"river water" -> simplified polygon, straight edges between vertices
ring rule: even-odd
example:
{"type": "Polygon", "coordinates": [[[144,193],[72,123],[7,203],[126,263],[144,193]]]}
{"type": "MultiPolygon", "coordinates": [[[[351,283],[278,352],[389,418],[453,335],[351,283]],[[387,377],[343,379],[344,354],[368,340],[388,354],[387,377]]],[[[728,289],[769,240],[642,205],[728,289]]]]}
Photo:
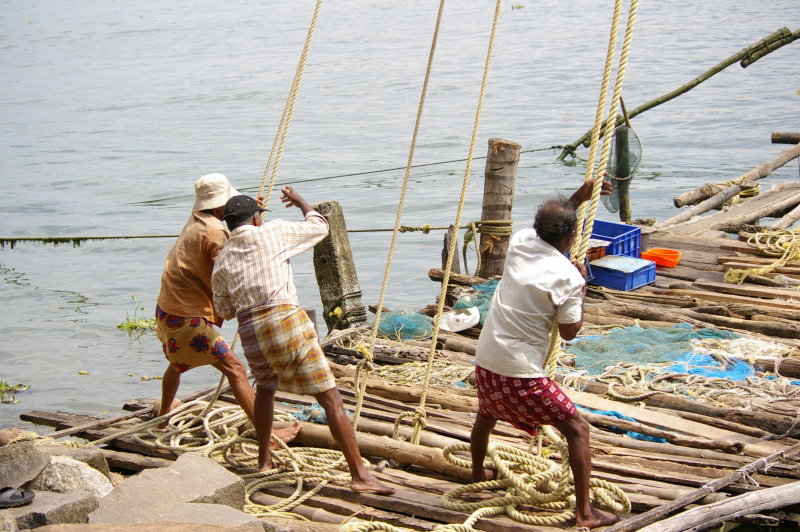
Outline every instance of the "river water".
{"type": "MultiPolygon", "coordinates": [[[[252,193],[258,186],[312,13],[313,2],[105,1],[3,0],[0,15],[0,99],[4,124],[0,131],[0,237],[177,234],[192,207],[192,182],[207,172],[225,172],[237,188],[252,193]]],[[[160,380],[142,380],[162,373],[166,364],[154,335],[132,338],[115,327],[127,317],[152,316],[164,257],[172,238],[85,242],[81,247],[25,244],[0,249],[0,381],[31,385],[16,405],[0,404],[0,427],[20,424],[19,413],[32,409],[61,410],[89,414],[114,413],[129,398],[159,396],[160,380]]],[[[405,165],[438,3],[433,1],[384,2],[348,0],[324,4],[277,181],[290,183],[310,201],[339,200],[352,230],[392,227],[403,173],[398,170],[302,183],[298,181],[398,167],[405,165]]],[[[633,124],[644,145],[642,165],[630,188],[635,217],[672,215],[671,197],[701,184],[733,179],[786,148],[769,144],[770,132],[796,130],[800,113],[800,43],[796,42],[743,69],[736,64],[678,99],[636,117],[633,124]]],[[[476,154],[484,156],[488,137],[501,137],[518,142],[527,150],[572,142],[592,126],[613,3],[595,0],[520,2],[503,5],[476,154]]],[[[623,95],[629,110],[682,85],[734,53],[782,27],[800,28],[797,0],[730,0],[725,2],[674,0],[641,3],[623,95]]],[[[415,160],[416,164],[462,159],[467,155],[494,6],[490,1],[461,0],[446,7],[415,160]]],[[[439,264],[442,233],[401,235],[393,266],[386,306],[419,308],[433,301],[438,290],[425,273],[439,264]]],[[[407,225],[447,225],[453,221],[465,162],[420,167],[413,172],[403,222],[407,225]]],[[[538,202],[556,191],[569,193],[581,182],[583,166],[558,164],[555,149],[522,154],[516,187],[515,227],[527,225],[538,202]]],[[[351,239],[366,303],[376,303],[391,233],[352,233],[351,239]]],[[[309,253],[295,261],[296,280],[304,306],[320,308],[309,253]]],[[[479,218],[484,161],[476,160],[463,220],[479,218]]],[[[204,367],[186,374],[180,394],[215,384],[218,373],[204,367]]],[[[766,184],[799,179],[794,162],[768,177],[766,184]]],[[[297,211],[282,211],[274,198],[272,215],[297,219],[297,211]]],[[[223,329],[231,340],[234,328],[228,323],[223,329]]],[[[616,219],[601,208],[600,218],[616,219]]]]}

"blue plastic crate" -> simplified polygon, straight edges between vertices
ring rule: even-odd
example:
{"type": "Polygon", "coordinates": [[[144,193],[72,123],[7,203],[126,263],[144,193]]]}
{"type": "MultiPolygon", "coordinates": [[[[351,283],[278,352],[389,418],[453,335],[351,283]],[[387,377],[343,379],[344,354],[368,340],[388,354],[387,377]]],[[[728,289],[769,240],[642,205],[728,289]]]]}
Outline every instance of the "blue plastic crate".
{"type": "Polygon", "coordinates": [[[606,255],[620,255],[639,258],[641,254],[641,228],[630,225],[599,220],[595,220],[591,236],[592,238],[604,240],[611,242],[606,248],[606,255]]]}
{"type": "Polygon", "coordinates": [[[656,266],[654,262],[648,260],[624,256],[608,255],[604,257],[590,262],[592,278],[588,283],[599,285],[618,290],[627,291],[635,289],[655,281],[656,273],[656,266]]]}

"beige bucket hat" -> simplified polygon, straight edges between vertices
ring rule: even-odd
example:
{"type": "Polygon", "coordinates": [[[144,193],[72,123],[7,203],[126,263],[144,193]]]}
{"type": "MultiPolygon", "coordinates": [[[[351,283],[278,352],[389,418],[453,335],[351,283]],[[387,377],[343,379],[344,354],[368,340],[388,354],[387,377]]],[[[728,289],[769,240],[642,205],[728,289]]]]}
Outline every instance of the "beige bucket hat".
{"type": "Polygon", "coordinates": [[[240,192],[233,188],[225,175],[217,173],[211,173],[200,178],[194,183],[196,198],[192,211],[199,211],[216,208],[224,206],[229,199],[234,196],[240,195],[240,192]]]}

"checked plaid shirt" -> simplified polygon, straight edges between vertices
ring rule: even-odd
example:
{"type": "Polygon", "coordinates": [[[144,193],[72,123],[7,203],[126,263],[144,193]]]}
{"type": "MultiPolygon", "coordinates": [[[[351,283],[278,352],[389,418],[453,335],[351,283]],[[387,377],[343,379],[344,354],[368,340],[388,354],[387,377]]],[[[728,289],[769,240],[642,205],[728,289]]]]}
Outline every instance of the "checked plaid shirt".
{"type": "Polygon", "coordinates": [[[302,222],[289,222],[281,220],[270,221],[261,226],[245,225],[235,229],[217,257],[212,276],[214,305],[219,315],[228,320],[239,314],[280,304],[299,304],[289,259],[314,246],[328,234],[328,224],[324,217],[316,211],[309,211],[302,222]]]}

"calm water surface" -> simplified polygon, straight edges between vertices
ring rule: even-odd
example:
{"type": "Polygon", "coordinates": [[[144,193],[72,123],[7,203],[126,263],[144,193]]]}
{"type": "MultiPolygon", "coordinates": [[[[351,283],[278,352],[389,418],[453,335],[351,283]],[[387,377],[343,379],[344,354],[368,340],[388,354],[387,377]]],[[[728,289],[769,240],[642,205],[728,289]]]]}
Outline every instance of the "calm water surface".
{"type": "MultiPolygon", "coordinates": [[[[0,131],[0,237],[177,234],[191,209],[193,180],[214,170],[228,175],[236,187],[252,193],[258,185],[311,16],[314,2],[194,2],[10,1],[0,2],[0,103],[4,126],[0,131]]],[[[140,379],[162,374],[165,365],[158,342],[151,334],[135,341],[114,327],[128,316],[151,315],[158,292],[160,274],[171,239],[89,242],[80,247],[31,245],[0,249],[0,380],[31,385],[16,405],[0,405],[0,426],[19,425],[18,414],[31,409],[62,410],[97,415],[134,397],[158,396],[161,381],[140,379]]],[[[348,0],[324,4],[278,178],[281,183],[405,165],[438,2],[431,1],[375,2],[348,0]]],[[[786,148],[769,144],[770,132],[796,130],[800,113],[800,43],[796,42],[743,70],[736,64],[682,97],[634,119],[645,152],[641,168],[631,187],[634,216],[669,217],[673,195],[703,183],[733,179],[786,148]]],[[[489,137],[505,137],[531,149],[573,142],[592,125],[610,21],[611,1],[547,1],[504,4],[476,154],[483,155],[489,137]]],[[[674,1],[641,3],[624,92],[629,110],[677,87],[746,46],[782,27],[800,28],[797,0],[674,1]]],[[[464,0],[447,5],[415,161],[423,163],[464,158],[468,150],[494,2],[464,0]]],[[[403,171],[391,172],[294,184],[309,201],[338,200],[343,206],[351,229],[392,227],[403,171]]],[[[425,273],[439,263],[441,234],[400,236],[387,302],[390,307],[420,307],[432,302],[438,290],[425,273]]],[[[403,223],[445,225],[453,221],[464,162],[415,169],[403,223]]],[[[523,153],[518,175],[514,215],[517,229],[528,223],[535,205],[554,191],[571,192],[581,181],[584,168],[556,163],[556,150],[523,153]]],[[[391,233],[360,233],[351,236],[365,302],[376,303],[391,233]]],[[[294,263],[302,303],[320,307],[309,253],[294,263]]],[[[475,162],[464,220],[479,218],[483,161],[475,162]]],[[[186,374],[181,394],[216,383],[217,372],[206,367],[186,374]]],[[[794,162],[770,177],[767,184],[799,179],[794,162]]]]}

